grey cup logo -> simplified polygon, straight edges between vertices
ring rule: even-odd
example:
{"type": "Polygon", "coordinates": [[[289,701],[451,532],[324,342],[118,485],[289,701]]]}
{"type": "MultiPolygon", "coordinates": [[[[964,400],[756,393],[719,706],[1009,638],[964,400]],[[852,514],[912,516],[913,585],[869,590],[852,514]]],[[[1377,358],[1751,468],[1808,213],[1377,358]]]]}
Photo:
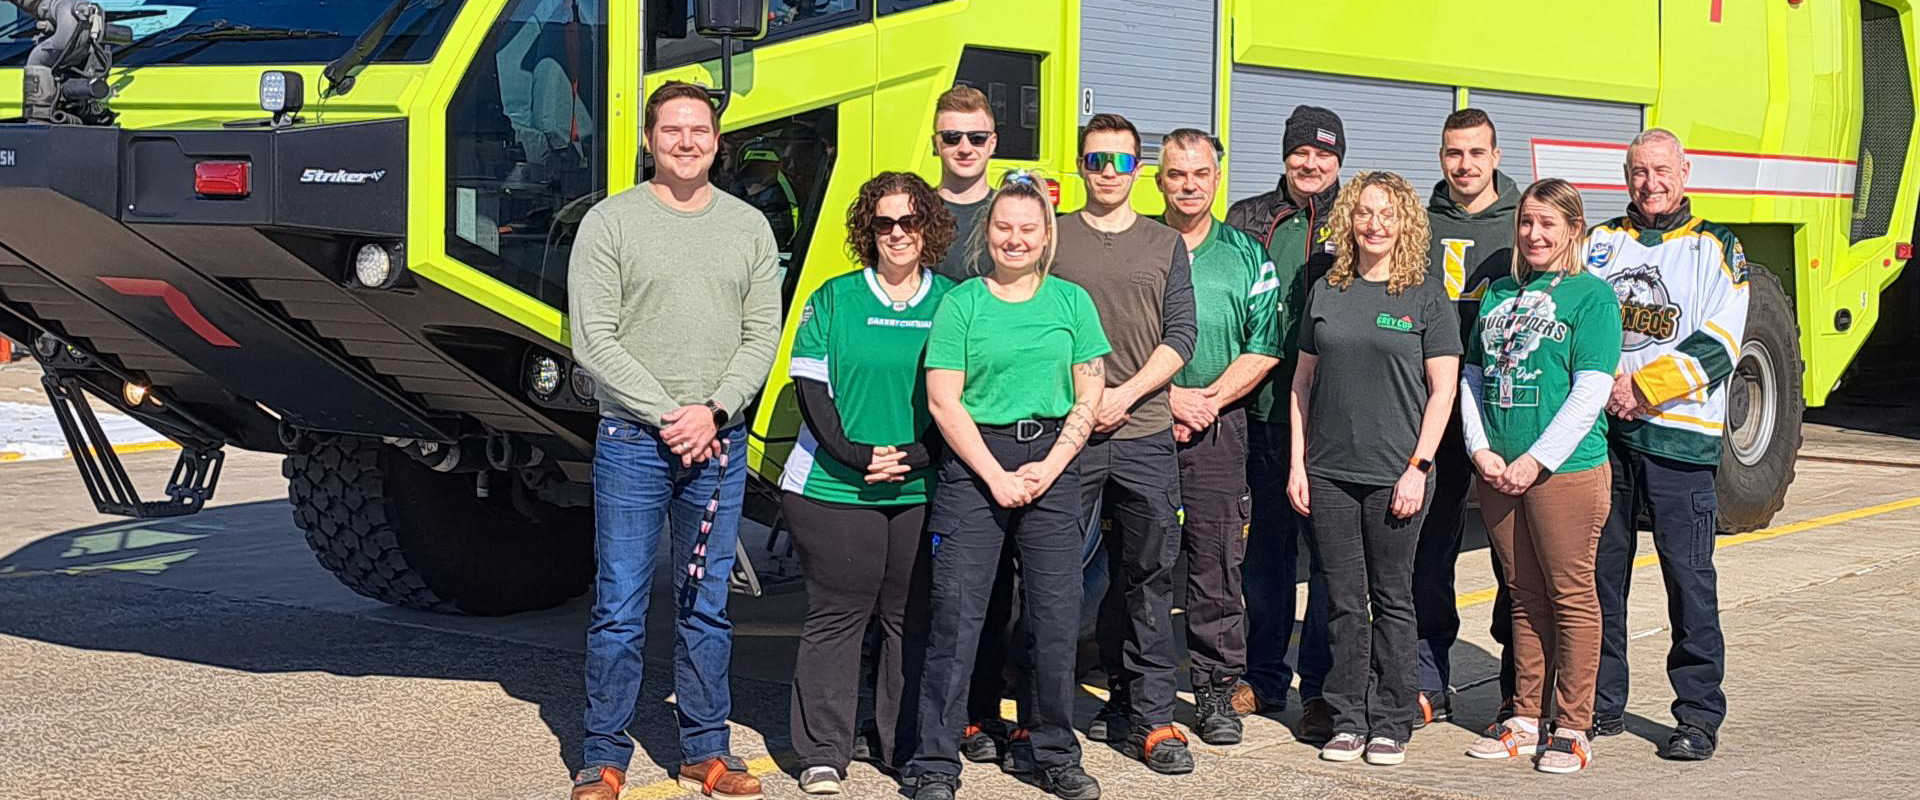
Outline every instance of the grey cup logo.
{"type": "Polygon", "coordinates": [[[1670,294],[1661,277],[1658,267],[1654,265],[1641,265],[1620,272],[1609,279],[1621,304],[1624,351],[1636,351],[1653,344],[1671,342],[1676,335],[1681,309],[1671,301],[1670,294]]]}

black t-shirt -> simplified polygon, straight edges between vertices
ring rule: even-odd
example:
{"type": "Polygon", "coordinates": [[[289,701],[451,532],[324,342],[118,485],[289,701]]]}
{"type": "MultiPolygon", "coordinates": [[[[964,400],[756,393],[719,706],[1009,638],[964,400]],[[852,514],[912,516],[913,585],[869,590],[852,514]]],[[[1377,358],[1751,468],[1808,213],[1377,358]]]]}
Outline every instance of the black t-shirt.
{"type": "Polygon", "coordinates": [[[1424,409],[1430,394],[1425,371],[1425,359],[1462,353],[1458,319],[1441,282],[1429,279],[1394,296],[1387,293],[1385,283],[1357,279],[1344,291],[1320,279],[1312,284],[1299,332],[1298,350],[1318,357],[1306,428],[1306,464],[1309,475],[1369,485],[1392,485],[1400,479],[1414,454],[1424,409]]]}
{"type": "Polygon", "coordinates": [[[941,262],[933,267],[935,272],[956,282],[989,272],[992,268],[991,260],[986,254],[982,240],[981,258],[976,262],[969,264],[968,256],[974,242],[977,228],[993,196],[991,192],[986,198],[971,204],[958,204],[943,199],[943,203],[955,218],[956,228],[953,242],[941,262]]]}

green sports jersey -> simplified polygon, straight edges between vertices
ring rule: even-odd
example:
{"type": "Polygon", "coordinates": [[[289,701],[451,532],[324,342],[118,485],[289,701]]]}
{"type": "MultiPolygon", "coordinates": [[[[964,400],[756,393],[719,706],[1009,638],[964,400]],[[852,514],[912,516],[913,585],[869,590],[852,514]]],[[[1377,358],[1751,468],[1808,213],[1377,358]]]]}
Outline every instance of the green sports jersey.
{"type": "MultiPolygon", "coordinates": [[[[816,290],[804,307],[791,352],[790,375],[827,383],[847,440],[870,446],[899,446],[915,442],[932,424],[926,401],[922,360],[938,306],[954,283],[923,269],[921,288],[912,299],[902,302],[891,300],[871,268],[829,279],[816,290]]],[[[815,500],[853,505],[895,505],[927,502],[931,468],[909,472],[903,482],[872,485],[865,483],[865,465],[845,465],[830,456],[805,425],[783,471],[782,488],[815,500]]]]}
{"type": "Polygon", "coordinates": [[[978,425],[1007,425],[1023,419],[1053,419],[1065,417],[1075,402],[1071,366],[1106,355],[1111,349],[1090,296],[1080,286],[1057,276],[1043,279],[1032,298],[1015,304],[994,296],[987,280],[969,280],[950,290],[936,313],[927,347],[926,367],[959,370],[966,374],[961,403],[978,425]]]}
{"type": "Polygon", "coordinates": [[[1187,388],[1202,388],[1214,383],[1241,354],[1280,355],[1277,299],[1279,284],[1273,263],[1257,239],[1216,220],[1202,243],[1192,251],[1191,277],[1194,287],[1198,333],[1192,357],[1174,377],[1174,385],[1187,388]]]}
{"type": "MultiPolygon", "coordinates": [[[[1510,277],[1501,278],[1488,289],[1481,303],[1482,312],[1468,340],[1466,363],[1483,367],[1481,410],[1490,449],[1509,462],[1531,449],[1569,397],[1576,372],[1595,371],[1613,376],[1621,355],[1620,308],[1611,285],[1588,272],[1566,278],[1549,293],[1552,275],[1538,272],[1530,277],[1523,302],[1519,284],[1510,277]],[[1526,336],[1511,366],[1503,369],[1497,362],[1508,340],[1517,334],[1526,336]],[[1512,373],[1508,408],[1502,405],[1502,373],[1512,373]],[[1531,314],[1518,314],[1522,302],[1532,306],[1531,314]]],[[[1595,468],[1607,461],[1607,416],[1602,414],[1557,472],[1573,472],[1595,468]]]]}

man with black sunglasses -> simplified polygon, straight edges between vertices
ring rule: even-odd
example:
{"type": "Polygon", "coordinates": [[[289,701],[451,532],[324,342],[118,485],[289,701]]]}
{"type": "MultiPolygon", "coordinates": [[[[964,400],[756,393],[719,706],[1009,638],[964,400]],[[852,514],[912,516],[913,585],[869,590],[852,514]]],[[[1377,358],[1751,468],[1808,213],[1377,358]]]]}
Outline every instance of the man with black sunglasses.
{"type": "Polygon", "coordinates": [[[986,272],[970,244],[992,194],[987,178],[987,167],[997,144],[996,122],[985,95],[974,87],[959,85],[942,94],[937,101],[933,145],[941,164],[941,177],[937,192],[957,221],[955,242],[934,271],[957,282],[986,272]]]}
{"type": "Polygon", "coordinates": [[[1088,731],[1091,738],[1121,743],[1123,751],[1163,774],[1191,773],[1194,763],[1184,735],[1172,724],[1177,663],[1172,617],[1173,571],[1181,541],[1177,512],[1179,468],[1168,389],[1171,379],[1193,355],[1197,330],[1189,254],[1182,236],[1170,227],[1137,214],[1128,204],[1140,163],[1140,138],[1135,125],[1117,114],[1097,114],[1082,128],[1080,173],[1089,195],[1084,210],[1060,218],[1055,274],[1084,288],[1091,295],[1113,350],[1104,360],[1108,386],[1096,415],[1096,433],[1080,456],[1084,507],[1090,515],[1106,501],[1116,522],[1106,543],[1111,585],[1101,604],[1098,627],[1100,658],[1112,694],[1088,731]]]}

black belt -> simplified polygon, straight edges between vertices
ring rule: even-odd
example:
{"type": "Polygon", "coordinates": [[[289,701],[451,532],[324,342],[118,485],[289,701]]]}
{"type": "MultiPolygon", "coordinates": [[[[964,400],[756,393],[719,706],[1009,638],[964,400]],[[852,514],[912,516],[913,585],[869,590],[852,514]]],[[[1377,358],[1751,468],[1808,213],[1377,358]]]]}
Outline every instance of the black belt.
{"type": "Polygon", "coordinates": [[[1062,419],[1022,419],[1008,425],[983,425],[979,426],[982,431],[1008,436],[1021,443],[1031,442],[1049,434],[1057,433],[1062,427],[1062,419]]]}

